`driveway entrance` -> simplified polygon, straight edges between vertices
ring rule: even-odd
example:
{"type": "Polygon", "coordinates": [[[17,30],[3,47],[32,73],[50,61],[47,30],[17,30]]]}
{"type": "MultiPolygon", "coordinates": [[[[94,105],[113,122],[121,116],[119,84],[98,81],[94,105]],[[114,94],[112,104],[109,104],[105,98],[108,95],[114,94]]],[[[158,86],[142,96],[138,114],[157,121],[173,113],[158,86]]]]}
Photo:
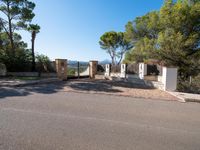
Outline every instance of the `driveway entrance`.
{"type": "Polygon", "coordinates": [[[104,94],[120,96],[125,96],[137,98],[143,98],[157,100],[161,100],[178,101],[179,99],[171,95],[166,92],[147,86],[144,82],[144,81],[137,78],[131,78],[132,82],[123,80],[121,81],[100,80],[91,80],[87,79],[81,80],[70,80],[65,83],[64,91],[70,92],[68,91],[75,92],[87,93],[100,94],[104,94]]]}

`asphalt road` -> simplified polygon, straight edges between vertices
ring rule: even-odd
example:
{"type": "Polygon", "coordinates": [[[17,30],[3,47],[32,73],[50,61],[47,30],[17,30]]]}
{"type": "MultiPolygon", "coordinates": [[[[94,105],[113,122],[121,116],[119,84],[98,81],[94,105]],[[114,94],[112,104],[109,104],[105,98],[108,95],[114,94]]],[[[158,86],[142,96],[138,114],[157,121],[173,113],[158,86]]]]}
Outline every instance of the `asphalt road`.
{"type": "Polygon", "coordinates": [[[0,93],[0,150],[200,150],[200,104],[194,103],[183,103],[171,101],[159,101],[139,99],[107,95],[87,94],[52,91],[50,93],[48,89],[43,88],[35,92],[28,92],[23,89],[3,89],[7,94],[0,93]]]}

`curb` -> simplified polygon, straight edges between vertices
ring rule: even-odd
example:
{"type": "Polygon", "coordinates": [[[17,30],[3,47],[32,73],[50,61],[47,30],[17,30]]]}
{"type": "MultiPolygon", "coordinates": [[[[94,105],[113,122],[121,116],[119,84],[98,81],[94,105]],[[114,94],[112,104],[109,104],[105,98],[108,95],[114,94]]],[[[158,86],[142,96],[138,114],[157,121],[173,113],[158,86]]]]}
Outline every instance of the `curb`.
{"type": "Polygon", "coordinates": [[[166,92],[169,94],[172,94],[170,95],[174,96],[179,99],[178,101],[182,103],[186,103],[186,102],[185,98],[182,97],[172,93],[173,92],[165,91],[166,92]]]}
{"type": "Polygon", "coordinates": [[[200,99],[186,98],[183,97],[175,94],[171,92],[167,91],[166,92],[178,98],[179,100],[180,98],[179,102],[186,103],[187,102],[191,102],[200,103],[200,99]]]}
{"type": "Polygon", "coordinates": [[[191,102],[200,103],[200,100],[196,99],[185,98],[186,103],[187,102],[191,102]]]}

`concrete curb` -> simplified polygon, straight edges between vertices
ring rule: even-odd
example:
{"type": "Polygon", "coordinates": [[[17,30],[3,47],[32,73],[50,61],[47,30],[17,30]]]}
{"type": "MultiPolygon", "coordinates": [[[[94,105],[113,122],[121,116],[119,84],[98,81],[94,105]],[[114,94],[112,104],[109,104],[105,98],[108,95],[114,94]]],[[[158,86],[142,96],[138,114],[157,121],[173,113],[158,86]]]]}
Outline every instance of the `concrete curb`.
{"type": "Polygon", "coordinates": [[[165,91],[168,93],[172,95],[173,96],[177,97],[179,100],[178,101],[182,103],[186,103],[185,98],[184,98],[173,93],[168,91],[165,91]]]}
{"type": "MultiPolygon", "coordinates": [[[[186,103],[187,102],[193,102],[200,103],[200,99],[193,98],[189,98],[182,96],[176,94],[172,92],[168,92],[167,90],[168,93],[178,98],[179,100],[180,98],[180,102],[186,103]]],[[[186,93],[184,94],[189,94],[187,93],[186,93]]]]}
{"type": "Polygon", "coordinates": [[[200,100],[196,99],[185,98],[186,103],[187,102],[191,102],[200,103],[200,100]]]}

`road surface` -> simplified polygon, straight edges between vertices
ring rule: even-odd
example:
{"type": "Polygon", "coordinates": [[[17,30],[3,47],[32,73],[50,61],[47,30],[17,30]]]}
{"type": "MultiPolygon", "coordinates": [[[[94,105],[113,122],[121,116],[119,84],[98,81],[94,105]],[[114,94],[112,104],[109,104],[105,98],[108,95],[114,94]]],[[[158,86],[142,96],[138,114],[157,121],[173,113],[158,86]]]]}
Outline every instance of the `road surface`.
{"type": "Polygon", "coordinates": [[[84,94],[54,90],[47,86],[36,90],[25,89],[21,88],[14,89],[8,88],[1,88],[0,99],[0,150],[200,150],[200,104],[194,103],[182,103],[174,101],[158,101],[132,98],[99,94],[84,94]]]}

